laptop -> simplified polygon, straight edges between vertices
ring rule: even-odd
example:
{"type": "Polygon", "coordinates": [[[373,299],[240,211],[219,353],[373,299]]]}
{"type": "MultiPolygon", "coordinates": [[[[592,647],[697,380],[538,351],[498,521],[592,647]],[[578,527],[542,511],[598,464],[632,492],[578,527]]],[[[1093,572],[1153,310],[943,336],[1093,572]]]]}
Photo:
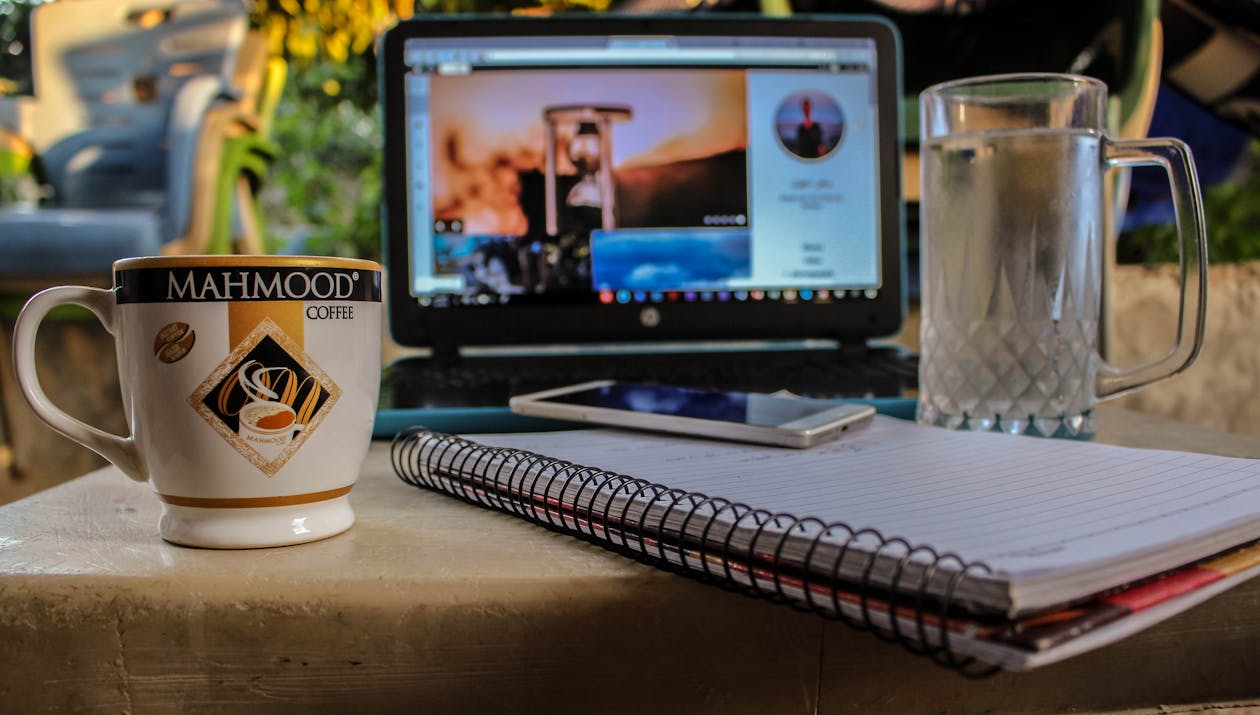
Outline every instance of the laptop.
{"type": "Polygon", "coordinates": [[[895,29],[884,20],[868,17],[693,16],[434,17],[405,21],[384,34],[378,51],[384,131],[384,221],[388,322],[393,342],[412,353],[386,367],[380,404],[384,411],[481,409],[474,414],[503,414],[509,396],[591,379],[617,379],[822,397],[897,397],[914,388],[916,367],[904,350],[874,343],[899,331],[905,313],[899,45],[895,29]]]}

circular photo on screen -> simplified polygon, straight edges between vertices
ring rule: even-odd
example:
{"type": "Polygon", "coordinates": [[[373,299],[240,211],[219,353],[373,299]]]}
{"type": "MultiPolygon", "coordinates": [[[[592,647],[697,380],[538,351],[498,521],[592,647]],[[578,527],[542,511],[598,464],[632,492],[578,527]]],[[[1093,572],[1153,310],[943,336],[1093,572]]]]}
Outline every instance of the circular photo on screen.
{"type": "Polygon", "coordinates": [[[775,130],[781,145],[791,154],[801,159],[810,160],[820,159],[832,153],[839,145],[843,137],[845,126],[844,115],[838,103],[827,94],[814,90],[804,90],[790,94],[780,102],[775,114],[775,130]]]}

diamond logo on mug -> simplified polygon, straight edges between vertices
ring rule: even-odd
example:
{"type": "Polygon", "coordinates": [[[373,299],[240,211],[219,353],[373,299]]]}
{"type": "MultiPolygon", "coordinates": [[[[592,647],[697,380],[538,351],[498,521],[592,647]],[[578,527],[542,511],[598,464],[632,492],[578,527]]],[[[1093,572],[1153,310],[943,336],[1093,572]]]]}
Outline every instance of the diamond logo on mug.
{"type": "Polygon", "coordinates": [[[274,476],[296,452],[324,418],[340,395],[340,389],[276,323],[266,317],[188,398],[188,402],[214,430],[244,457],[267,476],[274,476]]]}

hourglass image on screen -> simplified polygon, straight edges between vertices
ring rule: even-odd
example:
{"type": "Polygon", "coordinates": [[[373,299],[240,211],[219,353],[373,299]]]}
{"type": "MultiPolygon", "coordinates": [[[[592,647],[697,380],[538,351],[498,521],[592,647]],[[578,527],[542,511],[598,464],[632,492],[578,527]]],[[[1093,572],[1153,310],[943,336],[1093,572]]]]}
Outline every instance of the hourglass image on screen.
{"type": "Polygon", "coordinates": [[[430,87],[431,190],[435,275],[454,277],[465,294],[530,295],[609,288],[671,289],[715,286],[750,274],[745,77],[741,71],[724,69],[671,70],[612,69],[559,71],[482,71],[466,75],[433,76],[430,87]]]}

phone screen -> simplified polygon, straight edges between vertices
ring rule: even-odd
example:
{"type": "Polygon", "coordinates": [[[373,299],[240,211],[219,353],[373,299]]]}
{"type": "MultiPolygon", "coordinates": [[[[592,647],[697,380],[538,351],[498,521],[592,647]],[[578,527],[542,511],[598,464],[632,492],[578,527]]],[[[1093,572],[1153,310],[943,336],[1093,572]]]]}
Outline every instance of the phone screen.
{"type": "Polygon", "coordinates": [[[796,421],[838,407],[835,403],[818,400],[736,392],[721,392],[666,386],[626,383],[614,383],[586,390],[546,397],[545,402],[687,417],[725,422],[774,427],[796,421]]]}

